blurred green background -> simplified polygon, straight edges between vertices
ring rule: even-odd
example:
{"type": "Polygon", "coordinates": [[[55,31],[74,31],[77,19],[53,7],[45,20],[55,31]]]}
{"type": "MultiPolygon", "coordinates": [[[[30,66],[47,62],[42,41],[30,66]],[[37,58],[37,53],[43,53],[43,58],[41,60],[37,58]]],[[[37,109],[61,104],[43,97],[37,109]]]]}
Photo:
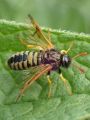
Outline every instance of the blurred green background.
{"type": "Polygon", "coordinates": [[[27,16],[29,13],[38,21],[41,26],[49,27],[52,28],[57,29],[61,28],[61,29],[73,31],[77,32],[81,32],[90,33],[90,0],[0,0],[0,19],[14,20],[18,22],[24,22],[28,23],[28,19],[27,16]]]}

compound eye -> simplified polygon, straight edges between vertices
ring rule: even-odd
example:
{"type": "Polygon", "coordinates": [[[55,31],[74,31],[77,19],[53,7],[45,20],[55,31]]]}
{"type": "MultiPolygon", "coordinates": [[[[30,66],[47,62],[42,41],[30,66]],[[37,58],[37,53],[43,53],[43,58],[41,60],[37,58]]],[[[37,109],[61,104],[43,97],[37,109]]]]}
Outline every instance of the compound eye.
{"type": "Polygon", "coordinates": [[[63,58],[63,63],[62,63],[64,67],[66,67],[67,68],[70,64],[71,60],[70,59],[66,54],[63,58]]]}
{"type": "Polygon", "coordinates": [[[63,61],[66,63],[68,63],[68,59],[66,55],[64,58],[63,56],[63,61]]]}

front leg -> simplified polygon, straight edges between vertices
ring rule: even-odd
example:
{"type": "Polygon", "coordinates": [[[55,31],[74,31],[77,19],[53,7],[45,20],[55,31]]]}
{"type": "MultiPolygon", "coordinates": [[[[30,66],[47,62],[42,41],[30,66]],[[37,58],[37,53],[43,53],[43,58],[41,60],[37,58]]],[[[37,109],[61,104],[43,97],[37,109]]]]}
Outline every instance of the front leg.
{"type": "Polygon", "coordinates": [[[52,80],[50,78],[50,71],[48,71],[47,76],[48,83],[49,87],[48,98],[51,96],[51,88],[52,80]]]}
{"type": "Polygon", "coordinates": [[[61,80],[63,81],[69,95],[72,95],[72,92],[71,87],[67,79],[66,80],[62,74],[61,69],[59,69],[59,73],[60,79],[61,80]]]}

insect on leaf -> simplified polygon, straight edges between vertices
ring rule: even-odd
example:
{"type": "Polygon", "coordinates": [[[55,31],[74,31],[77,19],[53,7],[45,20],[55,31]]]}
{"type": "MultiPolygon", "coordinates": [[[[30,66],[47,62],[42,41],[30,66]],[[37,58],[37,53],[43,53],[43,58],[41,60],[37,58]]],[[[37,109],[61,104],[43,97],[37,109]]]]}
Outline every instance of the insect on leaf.
{"type": "MultiPolygon", "coordinates": [[[[62,72],[65,78],[67,79],[71,86],[73,92],[73,96],[69,96],[64,86],[63,82],[59,80],[59,77],[57,73],[52,73],[51,77],[52,81],[52,95],[50,99],[47,98],[48,88],[48,83],[46,77],[46,75],[41,76],[38,81],[33,83],[29,89],[25,92],[23,98],[17,103],[15,103],[15,100],[18,93],[20,87],[21,87],[19,83],[25,82],[23,80],[24,76],[25,77],[22,71],[17,73],[17,75],[15,71],[10,70],[7,64],[7,61],[10,56],[14,53],[18,51],[21,51],[30,50],[23,45],[21,45],[21,44],[17,37],[20,33],[25,34],[29,34],[30,29],[33,33],[33,28],[25,24],[7,21],[2,21],[1,19],[0,24],[0,119],[3,120],[10,120],[14,119],[19,120],[30,120],[28,119],[35,120],[49,120],[59,120],[57,119],[64,120],[75,120],[90,119],[90,73],[89,75],[90,69],[90,35],[84,34],[73,33],[66,31],[50,30],[51,37],[52,39],[51,40],[54,45],[58,50],[62,50],[63,49],[67,50],[72,42],[74,41],[74,45],[70,51],[68,52],[72,59],[72,57],[81,52],[87,52],[88,54],[87,56],[83,57],[75,58],[74,63],[83,68],[86,71],[82,74],[75,66],[71,65],[68,70],[63,68],[62,72]]],[[[48,34],[48,29],[42,29],[44,32],[48,34]]],[[[30,69],[31,73],[30,74],[35,71],[31,70],[30,69]]]]}

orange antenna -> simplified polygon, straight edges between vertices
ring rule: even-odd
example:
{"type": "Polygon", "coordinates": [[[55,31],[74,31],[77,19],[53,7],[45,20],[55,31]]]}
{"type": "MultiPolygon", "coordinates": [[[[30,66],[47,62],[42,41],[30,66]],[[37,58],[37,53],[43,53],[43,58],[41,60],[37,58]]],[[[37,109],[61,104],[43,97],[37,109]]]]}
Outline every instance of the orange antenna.
{"type": "Polygon", "coordinates": [[[77,65],[73,63],[71,64],[80,70],[79,71],[82,73],[85,73],[85,70],[77,65]]]}
{"type": "Polygon", "coordinates": [[[72,59],[74,59],[80,56],[85,56],[89,54],[87,52],[83,52],[81,53],[80,53],[74,56],[72,59]]]}
{"type": "MultiPolygon", "coordinates": [[[[74,59],[80,56],[85,56],[89,54],[87,52],[83,52],[81,53],[80,53],[74,56],[72,59],[74,59]]],[[[80,72],[83,73],[85,72],[85,70],[77,65],[73,63],[72,64],[72,65],[79,69],[80,72]]]]}

